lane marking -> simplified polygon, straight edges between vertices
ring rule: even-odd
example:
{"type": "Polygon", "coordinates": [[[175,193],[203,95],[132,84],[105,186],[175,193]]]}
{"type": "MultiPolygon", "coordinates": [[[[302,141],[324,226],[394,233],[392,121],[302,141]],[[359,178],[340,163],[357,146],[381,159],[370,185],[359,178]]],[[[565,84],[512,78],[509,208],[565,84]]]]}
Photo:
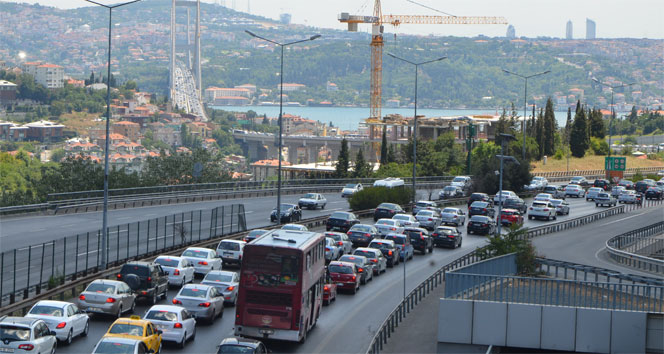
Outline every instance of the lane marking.
{"type": "Polygon", "coordinates": [[[330,209],[324,209],[319,211],[319,213],[322,213],[332,211],[342,210],[342,208],[334,208],[330,209]]]}
{"type": "Polygon", "coordinates": [[[644,212],[630,216],[612,221],[604,224],[602,226],[610,225],[611,224],[622,221],[639,216],[649,212],[651,211],[644,211],[644,212]]]}

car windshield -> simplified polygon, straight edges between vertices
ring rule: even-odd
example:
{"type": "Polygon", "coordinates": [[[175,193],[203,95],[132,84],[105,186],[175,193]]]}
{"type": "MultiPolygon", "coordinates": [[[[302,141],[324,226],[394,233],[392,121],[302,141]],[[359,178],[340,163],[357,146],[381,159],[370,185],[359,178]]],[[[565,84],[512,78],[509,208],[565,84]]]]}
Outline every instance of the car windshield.
{"type": "Polygon", "coordinates": [[[143,327],[139,325],[130,324],[122,323],[118,323],[111,326],[108,333],[115,334],[125,334],[135,336],[143,336],[143,327]]]}
{"type": "Polygon", "coordinates": [[[388,249],[392,248],[390,244],[386,242],[371,242],[370,246],[371,248],[384,249],[388,249]]]}
{"type": "Polygon", "coordinates": [[[451,208],[445,208],[443,211],[443,213],[456,213],[457,211],[457,209],[451,208]]]}
{"type": "Polygon", "coordinates": [[[547,205],[546,203],[540,202],[535,202],[531,205],[534,207],[546,207],[547,205]]]}
{"type": "Polygon", "coordinates": [[[314,199],[316,198],[316,194],[312,193],[305,194],[303,198],[310,199],[314,199]]]}
{"type": "Polygon", "coordinates": [[[371,231],[371,226],[357,224],[352,227],[351,227],[350,231],[369,232],[371,231]]]}
{"type": "Polygon", "coordinates": [[[481,222],[483,223],[488,221],[489,220],[488,217],[482,216],[476,216],[478,215],[471,217],[470,221],[473,222],[481,222]]]}
{"type": "Polygon", "coordinates": [[[93,292],[102,293],[113,294],[115,291],[115,285],[110,284],[96,283],[92,283],[86,288],[85,292],[93,292]]]}
{"type": "Polygon", "coordinates": [[[580,181],[584,179],[583,177],[574,177],[570,180],[575,181],[580,181]]]}
{"type": "Polygon", "coordinates": [[[600,193],[599,195],[598,193],[598,198],[608,198],[609,196],[609,195],[604,193],[600,193]]]}
{"type": "Polygon", "coordinates": [[[351,189],[355,188],[356,185],[354,184],[346,184],[345,188],[351,188],[351,189]]]}
{"type": "Polygon", "coordinates": [[[342,239],[341,235],[337,234],[325,234],[325,236],[335,241],[342,241],[342,239]]]}
{"type": "Polygon", "coordinates": [[[231,251],[239,251],[240,249],[240,244],[239,244],[236,242],[221,241],[218,247],[218,249],[219,249],[231,251]]]}
{"type": "Polygon", "coordinates": [[[553,199],[549,201],[555,206],[562,204],[562,202],[564,201],[560,200],[553,199]]]}
{"type": "Polygon", "coordinates": [[[268,231],[264,230],[254,230],[249,232],[248,236],[255,237],[261,236],[262,235],[268,231]]]}
{"type": "Polygon", "coordinates": [[[509,210],[503,210],[502,213],[502,215],[517,215],[519,214],[515,211],[509,210]]]}
{"type": "Polygon", "coordinates": [[[429,217],[434,215],[433,211],[425,210],[424,210],[417,213],[417,216],[424,216],[429,217]]]}
{"type": "Polygon", "coordinates": [[[406,215],[396,215],[392,218],[398,220],[404,220],[409,221],[410,219],[410,217],[406,215]]]}
{"type": "Polygon", "coordinates": [[[155,263],[159,264],[163,266],[173,267],[177,267],[179,264],[179,260],[175,259],[165,258],[159,258],[155,260],[155,263]]]}
{"type": "Polygon", "coordinates": [[[379,209],[383,209],[396,210],[397,208],[398,207],[394,204],[388,203],[382,203],[376,208],[379,209]]]}
{"type": "Polygon", "coordinates": [[[405,242],[405,237],[391,236],[386,236],[385,239],[392,240],[396,243],[394,244],[404,244],[405,242]]]}
{"type": "Polygon", "coordinates": [[[99,343],[94,353],[95,354],[117,354],[134,353],[135,344],[124,343],[106,341],[99,343]]]}
{"type": "Polygon", "coordinates": [[[196,250],[187,250],[181,255],[185,257],[200,258],[206,258],[208,257],[208,253],[204,251],[196,250]]]}
{"type": "Polygon", "coordinates": [[[145,319],[153,320],[166,321],[177,321],[178,317],[177,313],[164,310],[153,310],[148,312],[148,313],[145,317],[145,319]]]}
{"type": "Polygon", "coordinates": [[[396,221],[385,219],[381,220],[378,220],[376,223],[376,225],[387,225],[392,226],[396,223],[394,222],[396,221]]]}
{"type": "Polygon", "coordinates": [[[488,203],[484,202],[474,202],[471,204],[471,208],[486,208],[488,205],[488,203]]]}
{"type": "Polygon", "coordinates": [[[330,218],[346,220],[350,219],[350,215],[349,213],[341,212],[334,212],[330,217],[330,218]]]}
{"type": "Polygon", "coordinates": [[[447,186],[443,188],[443,191],[452,192],[456,190],[456,187],[454,186],[447,186]]]}
{"type": "Polygon", "coordinates": [[[353,273],[353,271],[351,267],[341,265],[333,264],[329,266],[329,272],[332,273],[351,274],[353,273]]]}
{"type": "Polygon", "coordinates": [[[225,282],[229,282],[232,281],[232,276],[229,274],[224,274],[208,273],[204,278],[205,281],[225,282]]]}
{"type": "Polygon", "coordinates": [[[207,294],[207,290],[205,289],[193,288],[182,288],[177,296],[182,296],[200,298],[206,298],[207,294]]]}
{"type": "Polygon", "coordinates": [[[360,256],[353,256],[345,255],[340,258],[339,261],[350,262],[354,263],[358,265],[361,265],[365,263],[365,261],[363,261],[367,258],[360,256]]]}
{"type": "Polygon", "coordinates": [[[41,305],[36,305],[31,309],[29,313],[31,314],[38,315],[45,315],[49,316],[62,317],[63,313],[63,312],[62,308],[58,307],[41,305]]]}
{"type": "Polygon", "coordinates": [[[455,177],[453,180],[453,182],[465,182],[465,178],[463,177],[455,177]]]}
{"type": "Polygon", "coordinates": [[[241,345],[221,345],[217,353],[255,353],[254,348],[249,346],[241,345]]]}
{"type": "Polygon", "coordinates": [[[436,230],[436,233],[446,235],[452,234],[454,233],[453,230],[446,228],[441,228],[436,230]]]}
{"type": "Polygon", "coordinates": [[[418,202],[417,201],[416,206],[421,207],[427,207],[431,205],[431,203],[425,202],[418,202]]]}
{"type": "Polygon", "coordinates": [[[352,254],[356,255],[363,256],[369,259],[371,259],[376,258],[374,253],[372,251],[366,250],[357,250],[352,254]]]}

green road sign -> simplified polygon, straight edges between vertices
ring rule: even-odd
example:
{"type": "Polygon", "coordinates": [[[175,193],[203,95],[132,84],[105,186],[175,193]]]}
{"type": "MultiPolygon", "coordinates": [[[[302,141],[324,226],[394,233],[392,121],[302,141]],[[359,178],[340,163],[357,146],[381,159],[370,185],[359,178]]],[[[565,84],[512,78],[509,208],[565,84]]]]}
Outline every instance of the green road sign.
{"type": "Polygon", "coordinates": [[[626,167],[626,157],[606,157],[605,160],[605,170],[614,171],[625,171],[626,167]]]}

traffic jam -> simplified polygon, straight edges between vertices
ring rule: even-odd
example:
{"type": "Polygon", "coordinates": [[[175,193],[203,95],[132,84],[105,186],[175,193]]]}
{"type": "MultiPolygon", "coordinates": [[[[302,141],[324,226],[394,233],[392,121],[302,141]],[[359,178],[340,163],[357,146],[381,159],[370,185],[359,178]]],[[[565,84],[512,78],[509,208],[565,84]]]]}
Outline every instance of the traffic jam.
{"type": "MultiPolygon", "coordinates": [[[[97,279],[89,283],[77,297],[67,301],[39,300],[23,317],[0,317],[0,352],[52,353],[89,334],[91,319],[107,323],[107,328],[90,353],[160,353],[165,345],[168,350],[186,349],[201,325],[212,326],[225,316],[233,316],[233,336],[218,339],[215,348],[216,353],[266,353],[270,341],[304,342],[326,307],[332,307],[339,296],[352,296],[390,270],[419,256],[433,253],[435,248],[462,248],[464,235],[497,235],[497,225],[522,225],[525,219],[551,221],[571,213],[571,198],[593,204],[597,207],[614,206],[618,203],[641,203],[645,197],[664,199],[664,183],[646,180],[635,183],[624,180],[615,185],[599,178],[591,183],[583,177],[574,177],[567,185],[552,185],[544,177],[536,177],[525,189],[536,195],[529,204],[514,192],[504,191],[493,196],[483,193],[472,193],[472,180],[466,176],[458,176],[438,194],[440,200],[468,197],[467,206],[440,207],[438,201],[420,200],[409,213],[398,204],[382,203],[373,210],[373,222],[347,211],[332,211],[325,224],[325,230],[308,230],[306,226],[295,222],[302,220],[302,209],[325,209],[327,202],[325,196],[318,193],[307,193],[295,204],[284,203],[270,215],[270,221],[284,223],[280,229],[269,230],[253,229],[240,240],[223,239],[214,248],[189,247],[178,255],[160,255],[150,262],[132,261],[124,264],[112,279],[97,279]],[[137,303],[151,305],[140,317],[135,311],[137,303]],[[169,292],[178,292],[169,299],[169,292]]],[[[344,186],[341,194],[348,198],[364,188],[360,183],[344,186]]],[[[392,178],[374,183],[394,188],[403,187],[403,180],[392,178]]]]}

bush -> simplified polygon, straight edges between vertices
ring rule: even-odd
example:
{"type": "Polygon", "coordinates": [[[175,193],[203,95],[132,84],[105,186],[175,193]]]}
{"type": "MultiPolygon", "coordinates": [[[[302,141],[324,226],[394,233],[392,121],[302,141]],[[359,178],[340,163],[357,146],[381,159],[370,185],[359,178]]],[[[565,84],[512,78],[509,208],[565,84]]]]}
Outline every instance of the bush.
{"type": "Polygon", "coordinates": [[[627,145],[629,144],[634,145],[638,144],[636,138],[633,136],[628,136],[620,143],[627,145]]]}
{"type": "Polygon", "coordinates": [[[591,137],[590,147],[593,152],[594,155],[606,155],[608,154],[609,148],[608,144],[606,140],[595,137],[591,137]]]}
{"type": "Polygon", "coordinates": [[[387,202],[403,205],[409,203],[412,198],[412,191],[410,188],[402,187],[395,188],[379,187],[369,187],[352,195],[348,201],[352,211],[364,210],[376,208],[380,203],[387,202]]]}
{"type": "Polygon", "coordinates": [[[53,289],[60,285],[64,284],[64,280],[65,280],[64,274],[60,272],[57,270],[55,270],[54,274],[51,275],[48,280],[48,290],[53,289]]]}
{"type": "Polygon", "coordinates": [[[558,160],[562,160],[565,156],[565,152],[561,149],[557,149],[554,154],[553,159],[558,160]]]}
{"type": "Polygon", "coordinates": [[[530,240],[526,238],[528,229],[516,224],[510,227],[510,231],[501,237],[500,235],[489,236],[488,243],[485,247],[479,249],[479,256],[483,259],[487,259],[516,252],[517,272],[522,275],[529,276],[536,274],[536,266],[535,259],[537,256],[535,249],[530,240]]]}

